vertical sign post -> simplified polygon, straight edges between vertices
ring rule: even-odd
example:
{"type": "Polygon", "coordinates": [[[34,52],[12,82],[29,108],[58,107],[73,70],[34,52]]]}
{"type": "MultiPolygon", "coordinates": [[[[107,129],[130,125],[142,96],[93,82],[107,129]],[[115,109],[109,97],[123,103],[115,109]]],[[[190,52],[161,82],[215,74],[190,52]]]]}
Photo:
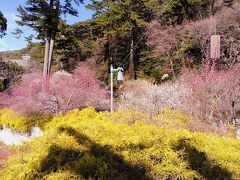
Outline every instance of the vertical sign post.
{"type": "Polygon", "coordinates": [[[210,48],[210,58],[213,59],[219,59],[220,57],[220,42],[221,38],[220,40],[220,35],[212,35],[211,38],[210,45],[211,43],[210,48]]]}

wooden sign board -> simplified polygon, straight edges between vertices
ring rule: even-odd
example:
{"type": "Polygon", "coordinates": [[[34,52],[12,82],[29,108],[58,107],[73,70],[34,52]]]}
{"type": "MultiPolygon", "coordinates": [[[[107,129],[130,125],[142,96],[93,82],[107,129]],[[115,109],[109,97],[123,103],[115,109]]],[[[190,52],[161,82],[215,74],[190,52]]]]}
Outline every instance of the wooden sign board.
{"type": "Polygon", "coordinates": [[[220,35],[213,35],[211,36],[210,47],[210,58],[213,59],[219,59],[220,57],[220,40],[221,42],[220,37],[220,35]]]}
{"type": "Polygon", "coordinates": [[[237,131],[237,139],[240,139],[240,127],[237,131]]]}

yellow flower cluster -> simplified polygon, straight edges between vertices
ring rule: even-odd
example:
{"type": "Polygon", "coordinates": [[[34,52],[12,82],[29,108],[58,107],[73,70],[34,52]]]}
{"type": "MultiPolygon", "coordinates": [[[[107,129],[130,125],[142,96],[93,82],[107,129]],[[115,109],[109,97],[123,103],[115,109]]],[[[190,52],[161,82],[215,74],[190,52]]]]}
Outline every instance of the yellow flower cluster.
{"type": "Polygon", "coordinates": [[[208,135],[203,133],[191,132],[183,128],[184,124],[188,117],[172,110],[166,110],[162,115],[158,117],[159,121],[165,120],[170,126],[158,126],[145,123],[147,116],[138,112],[133,113],[126,110],[119,111],[111,115],[107,112],[96,112],[93,108],[89,108],[82,110],[74,110],[64,115],[57,115],[48,123],[44,126],[45,132],[43,136],[33,139],[33,141],[23,145],[18,148],[27,153],[16,155],[11,157],[1,172],[0,179],[59,179],[236,179],[240,177],[240,141],[233,139],[220,137],[213,135],[208,135]],[[182,127],[178,129],[169,128],[176,124],[169,123],[170,120],[182,127]],[[179,117],[183,117],[178,121],[174,120],[179,117]]]}
{"type": "Polygon", "coordinates": [[[9,128],[16,131],[22,132],[26,132],[30,131],[33,126],[36,126],[43,127],[45,123],[51,120],[52,118],[52,116],[51,115],[43,114],[37,114],[25,115],[21,113],[14,112],[13,110],[7,109],[3,109],[1,110],[0,111],[0,126],[2,126],[4,125],[9,128]]]}

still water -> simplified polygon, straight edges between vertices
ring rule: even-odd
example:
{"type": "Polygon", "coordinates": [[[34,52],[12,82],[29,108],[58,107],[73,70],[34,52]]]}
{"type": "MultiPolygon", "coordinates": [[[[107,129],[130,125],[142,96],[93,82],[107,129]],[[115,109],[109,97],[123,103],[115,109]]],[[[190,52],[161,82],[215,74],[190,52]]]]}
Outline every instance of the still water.
{"type": "Polygon", "coordinates": [[[22,143],[23,142],[29,141],[34,137],[42,136],[43,132],[40,128],[36,127],[33,127],[31,131],[32,132],[24,133],[17,132],[3,126],[2,130],[1,128],[0,131],[0,142],[2,142],[7,145],[18,145],[22,143]]]}

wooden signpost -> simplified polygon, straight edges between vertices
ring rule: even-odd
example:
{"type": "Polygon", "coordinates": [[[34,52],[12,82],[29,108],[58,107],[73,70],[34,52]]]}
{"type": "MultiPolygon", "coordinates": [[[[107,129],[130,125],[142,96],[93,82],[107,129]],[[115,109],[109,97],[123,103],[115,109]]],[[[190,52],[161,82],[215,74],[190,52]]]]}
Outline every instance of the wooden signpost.
{"type": "Polygon", "coordinates": [[[211,36],[210,47],[210,58],[213,59],[219,59],[220,57],[220,42],[221,40],[220,35],[213,35],[211,36]]]}

